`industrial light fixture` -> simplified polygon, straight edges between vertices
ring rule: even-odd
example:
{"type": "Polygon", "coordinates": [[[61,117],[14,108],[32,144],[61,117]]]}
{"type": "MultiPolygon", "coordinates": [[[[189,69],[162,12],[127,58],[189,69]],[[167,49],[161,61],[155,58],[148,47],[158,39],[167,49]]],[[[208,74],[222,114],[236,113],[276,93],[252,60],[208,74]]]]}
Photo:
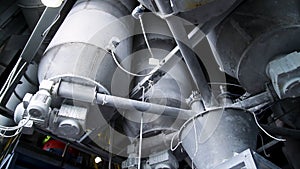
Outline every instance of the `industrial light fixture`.
{"type": "Polygon", "coordinates": [[[96,158],[95,156],[95,163],[97,164],[101,162],[103,160],[101,158],[97,156],[96,158]]]}
{"type": "Polygon", "coordinates": [[[61,5],[63,1],[64,0],[41,0],[41,1],[46,7],[50,7],[55,8],[61,6],[61,5]]]}

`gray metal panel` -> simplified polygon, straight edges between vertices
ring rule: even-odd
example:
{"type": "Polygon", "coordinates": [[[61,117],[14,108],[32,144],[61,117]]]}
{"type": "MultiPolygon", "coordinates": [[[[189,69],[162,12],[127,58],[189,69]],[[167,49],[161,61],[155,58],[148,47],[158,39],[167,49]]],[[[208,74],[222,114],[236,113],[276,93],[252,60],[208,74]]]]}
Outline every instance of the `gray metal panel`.
{"type": "Polygon", "coordinates": [[[279,169],[281,168],[275,165],[258,154],[249,149],[248,149],[244,151],[235,156],[223,163],[214,168],[215,169],[238,169],[242,168],[249,169],[279,169]]]}

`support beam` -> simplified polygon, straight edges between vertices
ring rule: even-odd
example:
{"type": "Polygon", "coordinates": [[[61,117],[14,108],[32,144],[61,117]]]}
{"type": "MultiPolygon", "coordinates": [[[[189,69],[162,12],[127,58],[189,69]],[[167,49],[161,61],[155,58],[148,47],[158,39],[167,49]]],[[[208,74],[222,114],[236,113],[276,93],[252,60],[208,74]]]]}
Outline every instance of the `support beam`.
{"type": "Polygon", "coordinates": [[[56,8],[52,8],[46,7],[41,17],[33,31],[20,56],[21,57],[27,62],[30,63],[33,59],[41,45],[48,33],[52,25],[53,27],[54,22],[58,19],[60,12],[66,3],[66,0],[60,7],[56,8]]]}
{"type": "Polygon", "coordinates": [[[254,96],[248,98],[244,100],[237,102],[232,105],[232,107],[240,107],[245,109],[249,109],[254,108],[257,106],[261,105],[265,105],[273,102],[274,100],[272,94],[268,91],[261,93],[254,96]]]}

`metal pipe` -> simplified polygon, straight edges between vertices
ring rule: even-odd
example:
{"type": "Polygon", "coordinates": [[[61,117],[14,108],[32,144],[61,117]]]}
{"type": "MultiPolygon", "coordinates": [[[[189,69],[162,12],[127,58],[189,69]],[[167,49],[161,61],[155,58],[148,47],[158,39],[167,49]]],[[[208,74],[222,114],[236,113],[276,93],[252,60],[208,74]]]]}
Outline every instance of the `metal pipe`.
{"type": "Polygon", "coordinates": [[[266,131],[272,134],[288,137],[294,138],[296,139],[300,139],[300,130],[292,129],[285,128],[281,127],[277,127],[265,125],[261,125],[266,131]]]}
{"type": "Polygon", "coordinates": [[[91,103],[94,101],[96,93],[96,88],[92,86],[86,86],[68,82],[61,81],[59,84],[59,87],[56,94],[59,96],[63,96],[65,98],[78,100],[91,103]]]}
{"type": "Polygon", "coordinates": [[[231,105],[233,106],[230,107],[240,107],[246,109],[250,109],[263,104],[265,105],[270,103],[273,102],[273,98],[269,91],[265,91],[265,92],[259,94],[248,98],[242,101],[237,102],[231,105]]]}
{"type": "Polygon", "coordinates": [[[96,96],[96,103],[108,106],[122,109],[133,110],[137,110],[143,112],[151,113],[161,115],[169,116],[177,118],[188,119],[193,115],[192,111],[178,108],[172,107],[156,104],[145,102],[134,100],[119,97],[97,93],[96,96]]]}
{"type": "Polygon", "coordinates": [[[174,117],[184,119],[188,119],[193,116],[193,112],[191,110],[187,110],[173,107],[156,104],[145,102],[130,99],[114,96],[98,93],[94,92],[96,91],[95,87],[91,86],[85,86],[77,84],[71,84],[67,82],[61,82],[58,88],[57,93],[53,93],[61,97],[66,98],[87,102],[96,102],[94,103],[112,107],[117,108],[129,110],[137,110],[143,112],[174,117]]]}
{"type": "Polygon", "coordinates": [[[107,95],[103,94],[97,93],[96,98],[96,103],[112,107],[130,110],[137,110],[141,112],[144,112],[167,116],[176,117],[184,119],[188,119],[188,118],[192,117],[192,111],[190,110],[181,109],[173,107],[165,106],[157,104],[150,103],[134,100],[124,98],[120,97],[107,95]],[[179,112],[182,115],[178,116],[179,112]]]}
{"type": "Polygon", "coordinates": [[[166,21],[173,36],[174,37],[177,44],[183,57],[189,71],[194,81],[198,91],[200,91],[201,94],[203,98],[205,105],[210,106],[214,105],[216,102],[214,98],[211,90],[206,80],[206,78],[195,53],[190,49],[192,49],[190,43],[186,34],[186,31],[183,25],[183,23],[174,16],[170,16],[165,18],[166,21]]]}
{"type": "Polygon", "coordinates": [[[274,140],[266,144],[261,146],[261,147],[256,150],[257,153],[260,153],[273,146],[277,144],[278,143],[280,142],[276,140],[274,140]]]}

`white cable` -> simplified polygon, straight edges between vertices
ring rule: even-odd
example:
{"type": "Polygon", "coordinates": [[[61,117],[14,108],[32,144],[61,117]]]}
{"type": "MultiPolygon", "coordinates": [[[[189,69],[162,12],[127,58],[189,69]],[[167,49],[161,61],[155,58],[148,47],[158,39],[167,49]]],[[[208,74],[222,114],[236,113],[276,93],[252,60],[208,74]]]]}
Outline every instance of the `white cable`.
{"type": "Polygon", "coordinates": [[[14,75],[10,76],[8,80],[9,80],[9,81],[4,91],[3,92],[2,94],[1,92],[0,101],[1,103],[3,99],[9,89],[14,82],[14,80],[15,82],[18,76],[22,71],[26,65],[26,64],[25,62],[16,74],[15,74],[15,70],[13,71],[14,72],[12,73],[16,75],[14,75]]]}
{"type": "Polygon", "coordinates": [[[144,26],[142,18],[142,15],[139,15],[140,24],[141,26],[143,35],[148,49],[150,54],[153,59],[154,57],[154,56],[151,49],[149,42],[147,38],[144,26]]]}
{"type": "Polygon", "coordinates": [[[152,72],[151,72],[147,74],[138,74],[130,72],[124,68],[122,66],[118,61],[116,57],[114,52],[112,50],[111,52],[112,56],[114,61],[119,68],[126,73],[130,75],[140,77],[149,76],[153,74],[152,72]]]}
{"type": "Polygon", "coordinates": [[[60,13],[55,19],[44,31],[41,36],[44,37],[46,34],[53,26],[59,19],[60,17],[60,13]]]}
{"type": "Polygon", "coordinates": [[[194,169],[194,161],[193,163],[194,156],[192,159],[192,169],[194,169]]]}
{"type": "Polygon", "coordinates": [[[27,116],[24,122],[20,123],[16,126],[10,127],[0,125],[0,130],[7,131],[12,131],[17,130],[25,126],[28,121],[30,120],[30,116],[27,116]]]}
{"type": "Polygon", "coordinates": [[[5,131],[3,134],[0,132],[0,136],[5,138],[9,138],[14,137],[21,133],[21,130],[23,129],[19,129],[12,135],[5,135],[5,131]]]}
{"type": "Polygon", "coordinates": [[[153,81],[149,80],[146,81],[150,81],[148,83],[148,89],[152,90],[151,91],[151,95],[149,96],[148,97],[145,101],[146,101],[152,98],[154,94],[153,85],[153,81]]]}
{"type": "Polygon", "coordinates": [[[197,154],[198,150],[198,144],[197,131],[195,122],[195,118],[193,118],[193,126],[194,130],[195,142],[195,150],[194,154],[192,158],[192,169],[194,169],[194,158],[197,154]]]}
{"type": "Polygon", "coordinates": [[[219,107],[215,107],[217,108],[213,108],[200,113],[196,114],[183,123],[179,130],[178,130],[177,134],[173,135],[172,140],[171,138],[170,150],[173,151],[177,149],[178,147],[182,142],[182,140],[179,140],[176,146],[174,147],[173,148],[173,144],[175,137],[176,136],[180,137],[180,135],[182,131],[190,121],[197,117],[206,113],[210,111],[217,110],[221,108],[219,107]]]}
{"type": "Polygon", "coordinates": [[[30,116],[27,116],[24,122],[18,124],[18,126],[10,127],[8,127],[0,125],[0,130],[11,131],[13,131],[21,128],[30,120],[30,116]]]}
{"type": "Polygon", "coordinates": [[[178,142],[175,147],[173,147],[173,143],[176,136],[180,137],[179,136],[180,130],[175,134],[173,135],[171,140],[170,149],[171,151],[175,151],[179,146],[182,142],[181,140],[179,141],[178,142]]]}
{"type": "Polygon", "coordinates": [[[143,112],[141,118],[140,130],[140,134],[139,149],[139,156],[138,161],[139,159],[138,164],[138,169],[140,169],[141,165],[141,161],[142,149],[142,141],[143,135],[142,137],[143,129],[143,112]]]}
{"type": "Polygon", "coordinates": [[[264,144],[263,138],[261,134],[259,134],[261,139],[262,146],[263,152],[266,157],[270,157],[270,154],[267,154],[265,149],[264,144]]]}
{"type": "Polygon", "coordinates": [[[145,88],[146,87],[142,86],[142,102],[145,102],[145,88]]]}
{"type": "Polygon", "coordinates": [[[260,124],[259,124],[257,120],[256,115],[254,112],[250,112],[253,114],[255,121],[255,122],[257,125],[266,135],[275,140],[282,142],[286,141],[286,139],[283,139],[275,137],[270,134],[262,128],[260,124]]]}
{"type": "Polygon", "coordinates": [[[6,81],[2,88],[0,92],[0,102],[2,102],[3,98],[6,94],[9,89],[16,79],[19,74],[20,74],[24,67],[25,67],[26,63],[24,63],[17,73],[18,74],[15,74],[18,66],[19,66],[21,59],[19,59],[12,71],[10,73],[7,80],[6,81]]]}
{"type": "Polygon", "coordinates": [[[10,158],[12,155],[13,154],[8,154],[2,161],[0,167],[2,169],[7,162],[10,158]]]}
{"type": "MultiPolygon", "coordinates": [[[[17,70],[22,60],[22,58],[19,58],[14,67],[10,73],[7,80],[6,81],[1,89],[0,94],[0,101],[1,103],[3,99],[7,92],[11,86],[16,80],[19,74],[22,72],[26,65],[26,63],[25,63],[20,67],[18,71],[17,70]]],[[[29,121],[30,117],[28,116],[25,120],[25,122],[24,122],[20,124],[20,122],[17,126],[9,127],[0,125],[0,136],[8,138],[13,137],[19,134],[24,126],[29,121]],[[8,131],[15,131],[15,133],[11,135],[6,135],[7,130],[8,131]],[[2,132],[3,130],[3,134],[2,132]]]]}
{"type": "Polygon", "coordinates": [[[13,70],[12,70],[4,84],[1,89],[0,93],[1,97],[3,94],[10,82],[13,74],[14,74],[13,70]]]}
{"type": "Polygon", "coordinates": [[[193,125],[194,129],[195,141],[195,147],[194,158],[197,154],[198,150],[198,142],[197,131],[195,122],[195,118],[193,118],[193,125]]]}
{"type": "Polygon", "coordinates": [[[15,71],[16,73],[17,68],[21,62],[22,58],[19,58],[17,62],[12,70],[9,75],[2,88],[1,87],[0,95],[2,98],[4,94],[5,95],[6,92],[10,85],[11,85],[13,77],[15,76],[15,71]]]}
{"type": "MultiPolygon", "coordinates": [[[[141,167],[141,162],[142,146],[142,142],[143,134],[142,136],[143,132],[143,111],[141,115],[140,129],[139,138],[140,138],[139,145],[139,156],[138,161],[139,159],[138,164],[138,169],[142,168],[141,167]]],[[[145,100],[145,87],[143,87],[142,101],[144,102],[145,100]]]]}

